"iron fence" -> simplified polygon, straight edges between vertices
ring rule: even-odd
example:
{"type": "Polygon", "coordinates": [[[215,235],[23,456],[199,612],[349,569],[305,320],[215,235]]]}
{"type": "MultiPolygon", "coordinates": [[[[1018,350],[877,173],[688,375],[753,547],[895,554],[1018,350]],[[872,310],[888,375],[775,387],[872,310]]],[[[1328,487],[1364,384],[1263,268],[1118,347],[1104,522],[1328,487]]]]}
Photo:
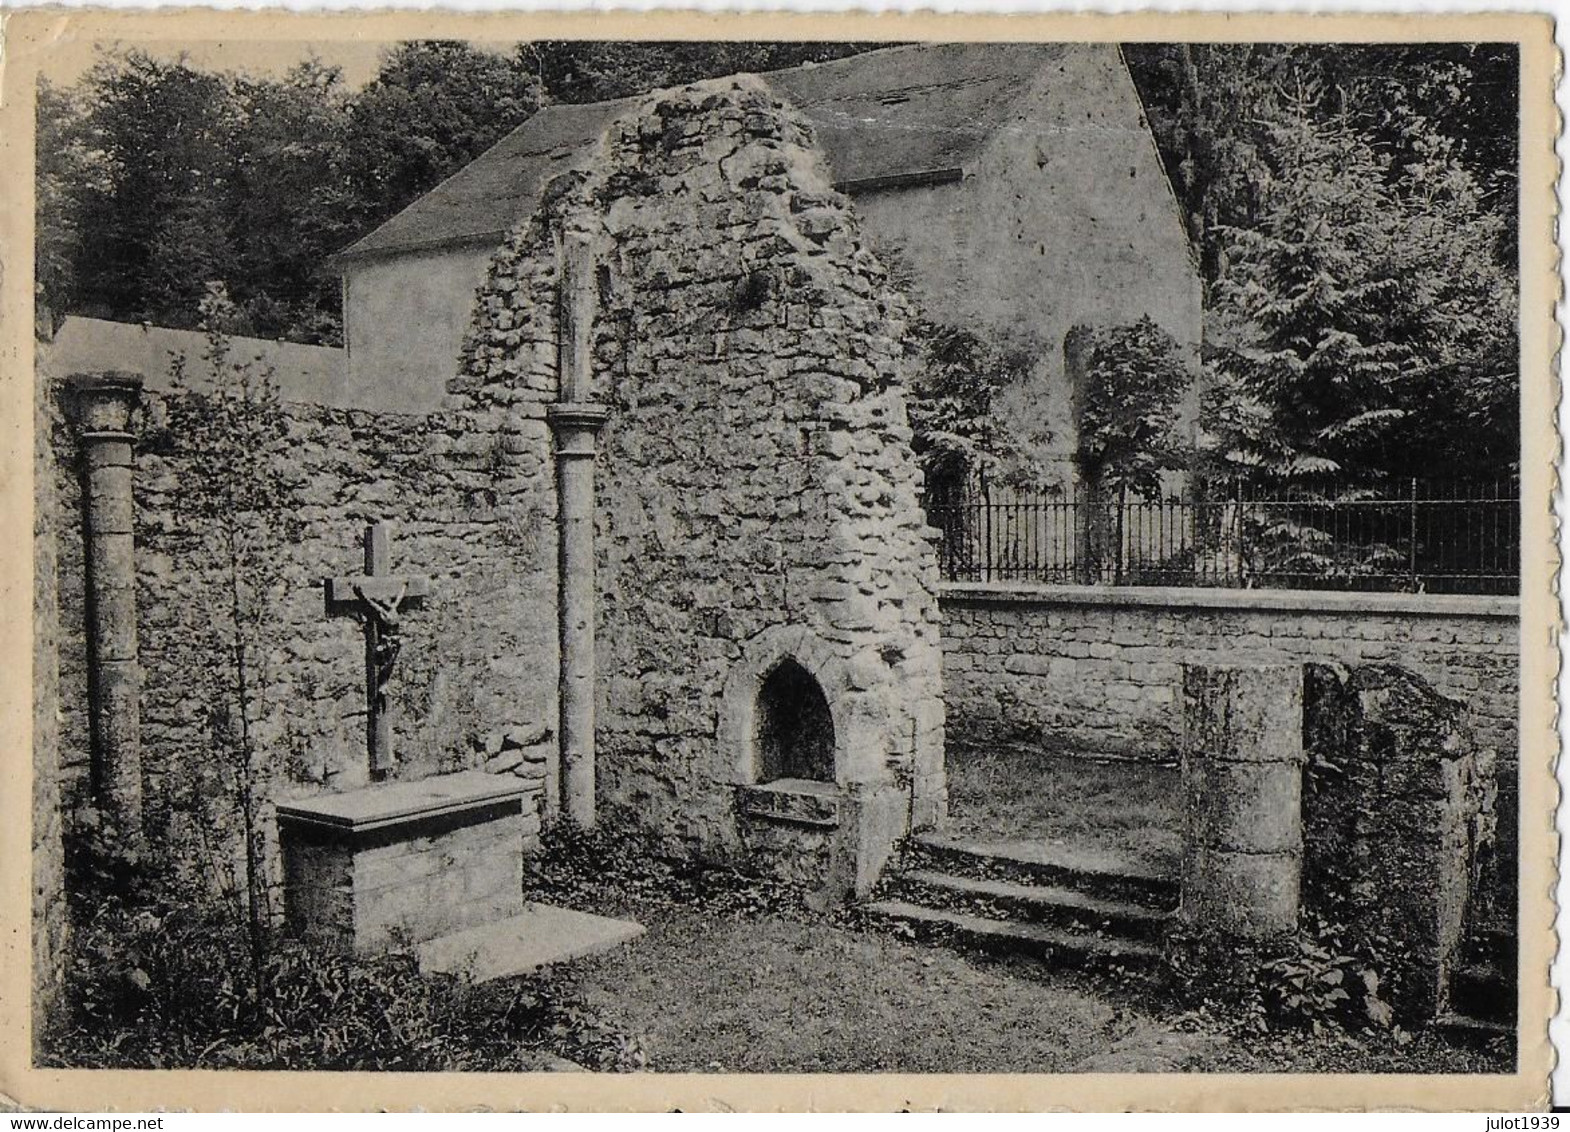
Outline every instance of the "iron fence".
{"type": "Polygon", "coordinates": [[[1519,485],[1515,481],[1475,482],[1402,481],[1395,487],[1269,491],[1238,485],[1215,485],[1159,498],[1081,491],[1073,495],[1022,491],[975,480],[927,498],[928,521],[942,532],[941,567],[947,580],[1026,580],[1058,583],[1319,589],[1449,593],[1515,593],[1518,588],[1520,535],[1519,485]]]}

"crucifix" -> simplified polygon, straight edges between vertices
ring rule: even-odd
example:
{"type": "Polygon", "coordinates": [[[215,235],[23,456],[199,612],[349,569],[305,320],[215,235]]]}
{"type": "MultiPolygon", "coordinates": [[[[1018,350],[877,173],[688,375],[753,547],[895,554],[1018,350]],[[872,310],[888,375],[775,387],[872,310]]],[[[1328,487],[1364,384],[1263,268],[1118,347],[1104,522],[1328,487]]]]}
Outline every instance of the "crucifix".
{"type": "Polygon", "coordinates": [[[390,573],[389,531],[386,523],[376,522],[367,527],[364,538],[364,575],[327,578],[324,584],[328,616],[355,616],[364,624],[366,644],[367,739],[371,776],[378,779],[384,777],[394,764],[392,718],[387,689],[401,645],[401,615],[405,609],[418,608],[431,591],[428,578],[413,576],[395,576],[390,573]]]}

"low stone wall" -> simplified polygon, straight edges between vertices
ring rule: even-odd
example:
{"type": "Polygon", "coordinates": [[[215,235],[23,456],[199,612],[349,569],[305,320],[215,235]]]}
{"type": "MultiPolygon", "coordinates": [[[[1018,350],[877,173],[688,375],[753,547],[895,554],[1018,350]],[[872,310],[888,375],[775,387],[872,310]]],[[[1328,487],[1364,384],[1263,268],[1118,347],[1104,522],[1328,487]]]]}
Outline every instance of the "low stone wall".
{"type": "Polygon", "coordinates": [[[1512,765],[1516,762],[1519,661],[1518,603],[1516,598],[1256,590],[1242,591],[1141,587],[1125,588],[950,584],[940,593],[947,730],[950,745],[1020,745],[1139,758],[1173,758],[1179,746],[1183,664],[1394,663],[1420,674],[1440,692],[1470,704],[1475,739],[1512,765]]]}

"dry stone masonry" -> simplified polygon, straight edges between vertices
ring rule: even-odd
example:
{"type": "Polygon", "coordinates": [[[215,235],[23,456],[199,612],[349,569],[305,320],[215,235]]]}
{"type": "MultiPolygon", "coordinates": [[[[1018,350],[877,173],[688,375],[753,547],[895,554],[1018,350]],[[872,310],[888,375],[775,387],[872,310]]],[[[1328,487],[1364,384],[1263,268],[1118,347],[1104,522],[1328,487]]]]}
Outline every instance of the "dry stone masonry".
{"type": "Polygon", "coordinates": [[[599,704],[596,746],[600,804],[671,835],[682,851],[754,858],[823,879],[832,861],[849,859],[832,883],[850,886],[909,824],[931,825],[944,813],[935,559],[922,512],[904,400],[903,309],[795,114],[752,80],[725,80],[655,97],[613,124],[588,169],[551,187],[546,210],[508,242],[481,294],[462,387],[506,398],[529,420],[542,420],[562,392],[554,383],[560,302],[553,286],[558,239],[590,242],[598,262],[589,396],[607,406],[596,498],[599,704]],[[749,720],[768,676],[786,661],[801,667],[826,697],[834,733],[833,797],[820,805],[821,784],[775,784],[774,793],[797,793],[772,812],[737,795],[762,775],[749,720]]]}

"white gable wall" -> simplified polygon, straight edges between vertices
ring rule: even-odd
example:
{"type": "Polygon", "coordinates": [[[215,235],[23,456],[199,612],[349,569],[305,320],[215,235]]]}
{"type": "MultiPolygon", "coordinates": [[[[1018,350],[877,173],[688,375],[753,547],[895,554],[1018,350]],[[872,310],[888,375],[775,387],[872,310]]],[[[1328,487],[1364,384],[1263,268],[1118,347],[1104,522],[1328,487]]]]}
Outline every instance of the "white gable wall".
{"type": "Polygon", "coordinates": [[[1075,325],[1107,326],[1130,323],[1147,314],[1197,356],[1201,329],[1201,287],[1184,226],[1144,118],[1141,104],[1115,45],[1069,53],[1044,72],[1033,94],[1019,104],[1017,117],[998,132],[962,182],[860,195],[855,205],[885,258],[893,263],[928,318],[971,329],[997,345],[1025,351],[1037,359],[1032,379],[1006,396],[1004,411],[1025,435],[1051,433],[1041,446],[1065,487],[1073,482],[1072,455],[1077,446],[1062,345],[1075,325]]]}
{"type": "Polygon", "coordinates": [[[447,381],[458,373],[458,356],[474,313],[475,295],[484,280],[495,243],[423,249],[390,256],[353,261],[345,266],[343,304],[348,361],[349,395],[358,406],[394,412],[423,413],[437,410],[445,405],[447,381]]]}

